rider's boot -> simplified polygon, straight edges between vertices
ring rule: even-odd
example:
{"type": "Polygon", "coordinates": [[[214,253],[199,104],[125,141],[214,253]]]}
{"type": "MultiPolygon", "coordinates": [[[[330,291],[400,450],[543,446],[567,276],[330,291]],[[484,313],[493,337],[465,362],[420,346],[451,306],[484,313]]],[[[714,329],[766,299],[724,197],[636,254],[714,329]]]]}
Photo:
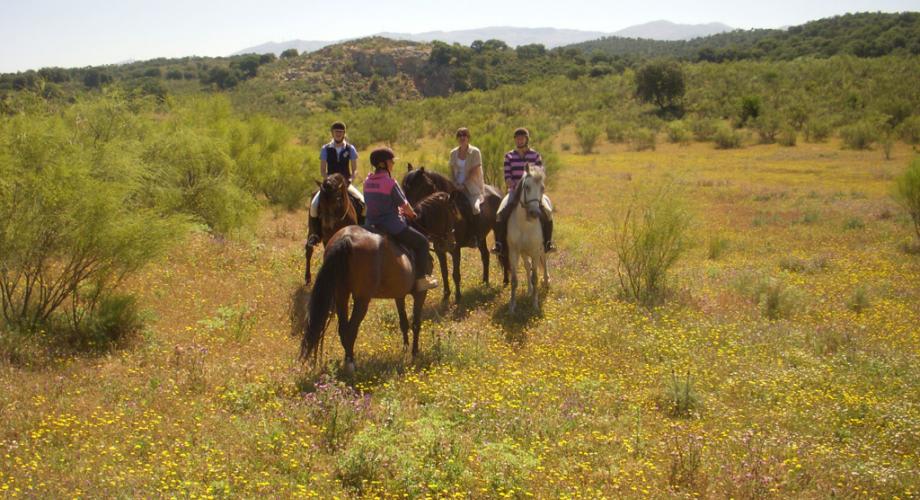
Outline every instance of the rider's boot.
{"type": "Polygon", "coordinates": [[[541,214],[540,218],[544,242],[544,253],[552,253],[558,251],[552,239],[553,227],[553,221],[546,212],[545,208],[541,206],[541,214]]]}

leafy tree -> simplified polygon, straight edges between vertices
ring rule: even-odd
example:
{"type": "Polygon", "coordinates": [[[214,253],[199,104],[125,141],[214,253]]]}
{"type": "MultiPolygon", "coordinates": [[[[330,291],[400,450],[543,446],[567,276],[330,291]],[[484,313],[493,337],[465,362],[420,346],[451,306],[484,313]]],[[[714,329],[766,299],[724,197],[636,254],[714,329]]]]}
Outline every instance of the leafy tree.
{"type": "Polygon", "coordinates": [[[106,84],[111,83],[113,79],[111,75],[97,68],[91,68],[84,74],[83,81],[84,85],[89,88],[98,88],[106,84]]]}
{"type": "Polygon", "coordinates": [[[659,60],[648,63],[637,71],[635,76],[636,86],[636,94],[642,101],[655,104],[662,113],[670,110],[679,109],[685,90],[684,74],[679,64],[674,61],[664,60],[659,60]]]}
{"type": "Polygon", "coordinates": [[[283,51],[279,56],[283,59],[297,58],[299,54],[297,49],[293,48],[291,48],[283,51]]]}

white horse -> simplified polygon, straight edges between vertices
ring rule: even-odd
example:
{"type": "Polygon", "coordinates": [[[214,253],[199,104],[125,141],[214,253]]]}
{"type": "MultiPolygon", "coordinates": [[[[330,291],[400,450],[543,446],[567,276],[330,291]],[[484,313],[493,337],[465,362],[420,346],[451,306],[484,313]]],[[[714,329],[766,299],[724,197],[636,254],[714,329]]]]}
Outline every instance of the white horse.
{"type": "Polygon", "coordinates": [[[539,309],[537,286],[537,266],[542,267],[544,288],[550,285],[544,249],[542,229],[539,217],[545,189],[543,169],[528,167],[518,184],[514,197],[507,202],[513,203],[507,226],[508,261],[511,275],[511,299],[509,309],[512,314],[516,308],[517,268],[518,258],[522,258],[526,275],[528,279],[528,292],[532,299],[534,309],[539,309]]]}

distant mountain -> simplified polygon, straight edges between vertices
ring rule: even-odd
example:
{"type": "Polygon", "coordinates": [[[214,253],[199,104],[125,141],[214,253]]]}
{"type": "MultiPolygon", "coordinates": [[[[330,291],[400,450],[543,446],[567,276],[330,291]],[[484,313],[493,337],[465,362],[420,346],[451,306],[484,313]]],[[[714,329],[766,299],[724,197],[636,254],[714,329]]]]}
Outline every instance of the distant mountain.
{"type": "MultiPolygon", "coordinates": [[[[655,21],[648,23],[629,27],[614,33],[568,29],[545,28],[524,28],[501,26],[452,31],[435,31],[415,33],[382,32],[370,36],[419,42],[430,42],[435,40],[467,46],[477,40],[499,39],[513,47],[530,44],[541,44],[548,48],[574,44],[611,36],[663,40],[684,40],[733,30],[723,23],[714,23],[693,25],[687,24],[678,24],[667,21],[655,21]]],[[[344,39],[333,41],[317,41],[293,40],[282,42],[270,42],[238,51],[232,55],[250,53],[274,53],[278,55],[286,49],[293,48],[302,53],[315,51],[327,46],[346,41],[344,39]]]]}
{"type": "Polygon", "coordinates": [[[549,28],[520,28],[503,26],[476,29],[452,31],[434,31],[414,34],[385,32],[374,35],[387,38],[420,42],[430,42],[436,40],[469,46],[473,41],[494,39],[501,40],[513,47],[531,44],[541,44],[549,48],[592,40],[605,36],[604,32],[549,28]]]}
{"type": "Polygon", "coordinates": [[[261,54],[273,53],[279,55],[285,50],[292,48],[296,49],[300,53],[307,53],[316,51],[328,46],[341,42],[343,40],[329,41],[301,40],[290,40],[282,42],[269,42],[244,49],[234,53],[233,55],[252,54],[250,53],[261,54]]]}
{"type": "Polygon", "coordinates": [[[678,24],[664,20],[660,20],[633,26],[614,32],[612,36],[627,38],[638,38],[669,41],[686,40],[713,35],[720,33],[732,31],[732,27],[722,23],[692,24],[678,24]]]}

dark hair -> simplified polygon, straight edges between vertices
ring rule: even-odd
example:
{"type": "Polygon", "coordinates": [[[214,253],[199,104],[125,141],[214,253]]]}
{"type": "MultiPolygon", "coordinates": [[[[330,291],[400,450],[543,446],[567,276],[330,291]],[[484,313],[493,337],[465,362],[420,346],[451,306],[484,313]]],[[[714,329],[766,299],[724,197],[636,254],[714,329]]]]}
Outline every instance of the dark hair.
{"type": "Polygon", "coordinates": [[[514,137],[520,136],[524,136],[529,137],[529,132],[526,128],[522,127],[518,128],[514,131],[514,137]]]}
{"type": "Polygon", "coordinates": [[[340,130],[344,131],[346,130],[346,126],[343,122],[337,121],[338,122],[334,122],[331,126],[331,130],[340,130]]]}
{"type": "Polygon", "coordinates": [[[468,128],[466,127],[462,127],[458,129],[457,128],[456,134],[455,134],[457,138],[464,136],[470,137],[470,132],[468,128]]]}
{"type": "Polygon", "coordinates": [[[384,147],[373,150],[370,154],[370,164],[376,168],[384,168],[378,165],[388,160],[395,159],[395,154],[390,148],[384,147]]]}

